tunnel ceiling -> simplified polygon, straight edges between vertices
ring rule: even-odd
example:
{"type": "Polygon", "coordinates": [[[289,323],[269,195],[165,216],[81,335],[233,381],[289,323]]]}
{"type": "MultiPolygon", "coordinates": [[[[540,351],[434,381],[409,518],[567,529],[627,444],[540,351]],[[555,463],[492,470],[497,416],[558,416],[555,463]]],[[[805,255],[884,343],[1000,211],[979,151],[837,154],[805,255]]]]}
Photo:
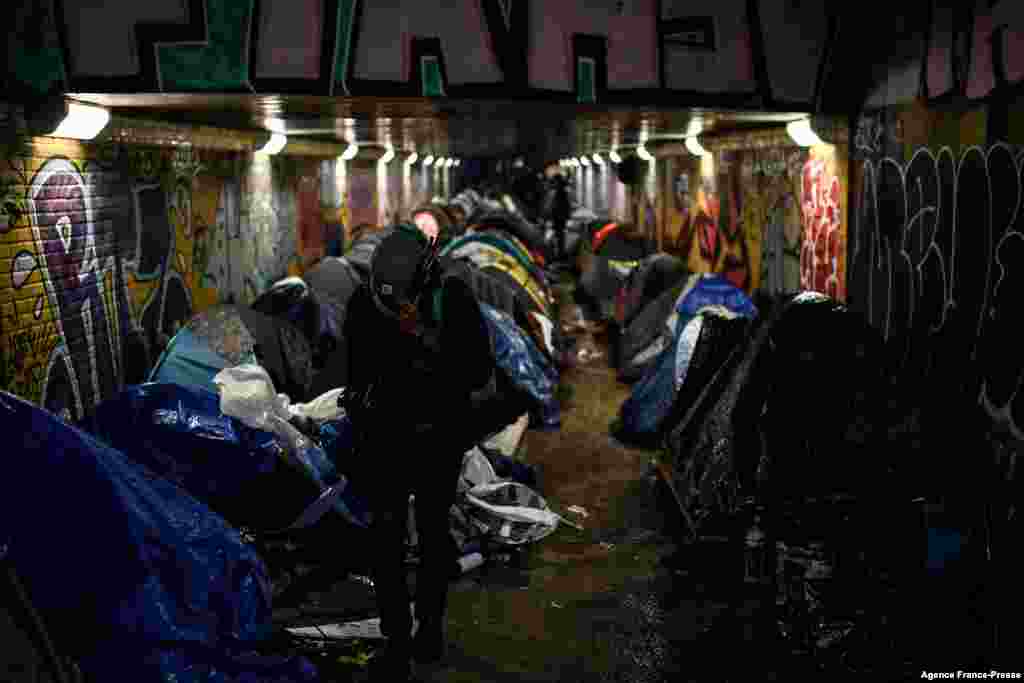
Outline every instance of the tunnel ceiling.
{"type": "Polygon", "coordinates": [[[584,153],[637,144],[642,139],[670,139],[696,132],[718,132],[769,125],[779,125],[804,115],[798,112],[791,113],[695,109],[661,110],[649,108],[614,108],[576,105],[468,100],[429,100],[421,98],[330,98],[303,96],[206,95],[137,95],[77,94],[76,100],[106,106],[119,116],[233,128],[272,130],[306,138],[347,141],[370,145],[392,144],[398,151],[438,153],[458,157],[507,156],[539,149],[584,153]]]}

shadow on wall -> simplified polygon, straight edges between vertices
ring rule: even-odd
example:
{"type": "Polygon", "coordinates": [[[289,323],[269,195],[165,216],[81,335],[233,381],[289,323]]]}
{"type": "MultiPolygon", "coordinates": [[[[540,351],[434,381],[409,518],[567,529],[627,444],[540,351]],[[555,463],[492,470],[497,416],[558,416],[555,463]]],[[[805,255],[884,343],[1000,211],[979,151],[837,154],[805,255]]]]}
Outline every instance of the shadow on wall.
{"type": "MultiPolygon", "coordinates": [[[[191,316],[217,302],[241,296],[241,273],[261,273],[296,254],[295,220],[291,220],[292,241],[261,245],[260,240],[277,233],[267,214],[278,216],[274,204],[295,207],[295,191],[278,193],[263,210],[249,208],[249,224],[244,226],[239,212],[240,164],[230,157],[134,147],[84,145],[70,141],[40,138],[22,141],[3,161],[0,241],[0,387],[69,418],[77,418],[125,384],[143,381],[160,346],[191,316]]],[[[319,215],[319,201],[310,208],[319,215]]]]}

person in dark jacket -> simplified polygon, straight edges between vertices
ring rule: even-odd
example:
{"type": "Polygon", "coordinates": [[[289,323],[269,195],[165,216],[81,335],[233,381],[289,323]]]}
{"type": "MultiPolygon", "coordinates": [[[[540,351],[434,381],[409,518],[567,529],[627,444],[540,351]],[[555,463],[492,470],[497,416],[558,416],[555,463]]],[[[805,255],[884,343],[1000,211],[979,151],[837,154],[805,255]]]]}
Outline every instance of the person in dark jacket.
{"type": "Polygon", "coordinates": [[[490,384],[494,367],[489,330],[472,292],[461,279],[442,273],[435,243],[411,226],[398,226],[375,250],[369,281],[358,288],[349,302],[343,330],[349,349],[349,380],[344,403],[359,434],[351,478],[365,482],[372,511],[377,597],[387,647],[371,664],[372,677],[395,682],[409,678],[412,662],[429,663],[442,659],[445,650],[444,621],[448,586],[457,553],[449,532],[449,511],[454,500],[464,452],[473,445],[466,442],[466,422],[474,394],[490,384]],[[420,554],[415,611],[420,624],[414,641],[405,568],[409,497],[414,494],[420,554]]]}
{"type": "Polygon", "coordinates": [[[567,258],[566,237],[568,222],[572,214],[572,202],[570,197],[568,180],[561,173],[556,163],[548,166],[548,184],[542,212],[545,219],[549,220],[556,237],[556,260],[563,261],[567,258]]]}

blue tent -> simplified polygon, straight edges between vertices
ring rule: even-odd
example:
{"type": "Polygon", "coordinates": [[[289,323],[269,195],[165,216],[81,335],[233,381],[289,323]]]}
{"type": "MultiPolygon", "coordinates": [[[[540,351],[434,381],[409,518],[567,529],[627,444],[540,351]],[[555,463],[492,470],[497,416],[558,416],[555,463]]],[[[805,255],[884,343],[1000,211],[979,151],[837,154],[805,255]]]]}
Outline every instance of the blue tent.
{"type": "Polygon", "coordinates": [[[624,435],[632,438],[647,439],[657,435],[670,411],[679,387],[684,379],[688,362],[699,335],[701,322],[698,315],[701,310],[710,307],[721,307],[735,315],[753,318],[757,316],[757,309],[747,295],[721,275],[707,274],[699,278],[692,288],[684,292],[667,324],[666,336],[671,335],[662,345],[662,349],[643,377],[634,387],[630,396],[623,404],[620,413],[624,435]]]}

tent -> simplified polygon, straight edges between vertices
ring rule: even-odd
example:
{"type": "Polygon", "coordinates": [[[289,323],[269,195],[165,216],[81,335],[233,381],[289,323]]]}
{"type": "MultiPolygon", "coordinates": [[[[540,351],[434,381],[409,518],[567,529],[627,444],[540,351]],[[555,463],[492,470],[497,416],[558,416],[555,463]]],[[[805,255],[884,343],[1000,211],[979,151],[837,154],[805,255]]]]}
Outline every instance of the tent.
{"type": "Polygon", "coordinates": [[[620,291],[616,304],[615,322],[622,328],[626,328],[646,306],[666,291],[674,287],[684,280],[690,273],[686,263],[677,257],[659,251],[643,259],[638,268],[633,271],[620,291]]]}
{"type": "Polygon", "coordinates": [[[704,324],[700,314],[709,309],[711,314],[727,318],[740,317],[753,318],[757,316],[757,310],[747,296],[720,274],[698,274],[691,277],[663,329],[658,353],[620,410],[621,423],[618,436],[629,441],[647,441],[658,438],[663,428],[688,367],[692,352],[704,324]]]}
{"type": "Polygon", "coordinates": [[[547,258],[548,251],[543,232],[524,218],[505,211],[478,213],[469,224],[480,231],[489,230],[500,230],[513,236],[528,248],[530,253],[541,254],[547,258]]]}
{"type": "Polygon", "coordinates": [[[590,257],[582,259],[583,266],[579,284],[579,291],[576,296],[577,301],[591,309],[590,314],[608,318],[614,317],[614,301],[630,275],[654,250],[646,238],[622,234],[618,223],[610,223],[598,230],[590,243],[590,257]]]}
{"type": "Polygon", "coordinates": [[[238,305],[218,304],[196,315],[174,336],[150,374],[148,381],[173,383],[199,387],[216,392],[212,379],[223,368],[249,363],[256,363],[264,366],[270,374],[276,387],[296,402],[303,402],[312,397],[313,369],[313,350],[304,333],[290,323],[238,305]]]}
{"type": "Polygon", "coordinates": [[[392,232],[394,228],[384,228],[366,233],[354,240],[350,248],[345,255],[346,261],[354,268],[364,282],[369,279],[372,256],[377,246],[392,232]]]}
{"type": "Polygon", "coordinates": [[[0,538],[4,539],[8,558],[60,650],[77,660],[87,680],[200,680],[223,683],[245,680],[293,682],[318,680],[315,668],[306,660],[258,655],[271,629],[271,596],[266,568],[256,553],[228,523],[182,489],[50,413],[9,394],[0,392],[0,424],[14,446],[7,451],[18,466],[8,468],[0,482],[0,538]],[[38,508],[41,492],[61,503],[61,514],[25,514],[38,508]]]}
{"type": "Polygon", "coordinates": [[[341,332],[349,298],[363,280],[356,268],[345,258],[326,257],[304,274],[304,278],[323,305],[333,309],[333,315],[339,324],[336,343],[323,359],[322,366],[316,369],[310,392],[312,396],[318,396],[332,389],[346,385],[348,376],[348,353],[344,338],[341,332]]]}
{"type": "Polygon", "coordinates": [[[455,260],[468,260],[480,269],[498,271],[507,275],[526,291],[538,309],[549,316],[554,303],[552,296],[544,281],[537,281],[536,272],[524,265],[522,257],[510,255],[518,250],[504,239],[505,246],[495,243],[500,239],[493,235],[474,233],[460,238],[443,251],[445,255],[455,260]]]}

